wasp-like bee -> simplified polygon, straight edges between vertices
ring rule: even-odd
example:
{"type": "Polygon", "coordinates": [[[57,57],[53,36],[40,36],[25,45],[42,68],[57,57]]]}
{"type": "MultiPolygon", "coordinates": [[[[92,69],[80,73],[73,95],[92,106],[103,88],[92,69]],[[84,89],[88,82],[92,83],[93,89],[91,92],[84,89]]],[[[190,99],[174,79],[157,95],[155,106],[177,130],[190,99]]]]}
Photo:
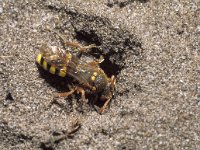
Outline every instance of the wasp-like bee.
{"type": "MultiPolygon", "coordinates": [[[[81,94],[81,98],[85,100],[85,94],[91,94],[96,95],[93,101],[94,103],[97,100],[103,101],[104,105],[97,112],[102,113],[112,98],[114,92],[116,79],[114,75],[110,78],[106,75],[104,71],[100,68],[99,63],[100,63],[104,60],[96,60],[89,62],[84,61],[82,60],[77,56],[73,54],[68,51],[55,46],[52,46],[44,45],[40,48],[40,52],[37,56],[36,59],[36,63],[38,64],[44,69],[48,71],[52,74],[57,74],[58,76],[65,77],[69,77],[73,79],[72,84],[73,82],[73,87],[68,92],[60,93],[57,94],[58,97],[67,97],[72,94],[76,92],[81,94]]],[[[94,45],[92,45],[85,47],[80,46],[78,43],[69,42],[65,43],[66,45],[78,48],[81,52],[85,51],[87,49],[94,47],[94,45]]]]}

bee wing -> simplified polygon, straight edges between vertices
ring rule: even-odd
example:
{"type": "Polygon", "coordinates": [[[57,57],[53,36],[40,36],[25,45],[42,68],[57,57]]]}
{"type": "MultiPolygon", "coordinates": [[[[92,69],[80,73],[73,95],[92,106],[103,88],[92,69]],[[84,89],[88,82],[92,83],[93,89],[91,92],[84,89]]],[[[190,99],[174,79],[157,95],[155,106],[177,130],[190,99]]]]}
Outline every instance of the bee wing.
{"type": "Polygon", "coordinates": [[[91,67],[86,64],[88,63],[84,61],[79,59],[80,58],[74,57],[73,58],[69,64],[68,69],[67,67],[67,72],[69,75],[70,76],[77,80],[79,83],[87,87],[92,89],[93,87],[90,82],[90,80],[88,80],[88,76],[87,74],[89,70],[90,72],[91,68],[91,67]]]}
{"type": "Polygon", "coordinates": [[[61,70],[73,78],[81,84],[89,88],[91,88],[93,87],[90,82],[89,84],[87,73],[87,71],[92,69],[92,66],[88,65],[87,63],[75,56],[72,56],[72,58],[68,58],[69,53],[68,53],[64,50],[54,46],[49,46],[45,45],[41,47],[40,51],[43,55],[44,60],[50,65],[55,67],[56,69],[61,70]]]}

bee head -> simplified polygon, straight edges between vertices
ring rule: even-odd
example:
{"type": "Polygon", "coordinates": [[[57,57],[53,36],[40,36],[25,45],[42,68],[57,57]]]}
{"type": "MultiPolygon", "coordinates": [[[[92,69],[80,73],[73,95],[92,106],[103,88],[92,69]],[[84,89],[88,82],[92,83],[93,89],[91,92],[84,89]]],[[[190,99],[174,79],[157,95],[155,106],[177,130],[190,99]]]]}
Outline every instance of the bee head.
{"type": "Polygon", "coordinates": [[[100,99],[101,101],[105,101],[112,98],[114,96],[115,90],[116,79],[114,75],[109,79],[109,81],[107,85],[101,94],[100,99]]]}

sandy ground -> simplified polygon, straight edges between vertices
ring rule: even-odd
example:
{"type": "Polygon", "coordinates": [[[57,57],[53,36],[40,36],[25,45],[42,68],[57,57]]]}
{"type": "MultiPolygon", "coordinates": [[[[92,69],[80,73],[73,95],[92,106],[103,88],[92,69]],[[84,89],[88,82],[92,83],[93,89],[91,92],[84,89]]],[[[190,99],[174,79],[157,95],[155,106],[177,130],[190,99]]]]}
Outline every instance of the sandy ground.
{"type": "Polygon", "coordinates": [[[102,149],[166,149],[200,149],[200,21],[200,0],[167,0],[163,1],[157,0],[73,0],[66,1],[41,0],[0,0],[0,114],[0,149],[102,149]],[[82,107],[77,97],[56,99],[55,103],[54,93],[66,90],[66,85],[63,80],[39,69],[34,62],[39,47],[43,44],[62,46],[54,34],[44,29],[49,28],[64,35],[68,41],[77,41],[85,45],[96,44],[97,48],[85,55],[82,59],[93,59],[104,55],[105,61],[100,65],[109,76],[113,75],[117,76],[116,94],[108,108],[101,116],[86,103],[82,107]],[[69,132],[78,129],[73,135],[69,132]]]}

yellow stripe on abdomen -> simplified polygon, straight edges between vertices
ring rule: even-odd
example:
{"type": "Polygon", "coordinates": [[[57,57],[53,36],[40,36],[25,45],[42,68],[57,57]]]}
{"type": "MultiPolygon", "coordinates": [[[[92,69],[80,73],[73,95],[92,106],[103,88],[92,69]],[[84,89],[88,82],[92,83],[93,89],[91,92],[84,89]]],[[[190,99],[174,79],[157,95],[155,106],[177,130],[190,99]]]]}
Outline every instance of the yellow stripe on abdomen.
{"type": "Polygon", "coordinates": [[[61,77],[65,77],[66,75],[66,70],[59,70],[58,76],[59,75],[61,77]]]}
{"type": "Polygon", "coordinates": [[[44,60],[43,55],[44,54],[39,53],[41,54],[38,54],[36,58],[36,62],[41,66],[42,66],[44,70],[47,70],[47,65],[48,65],[46,61],[44,60]]]}
{"type": "Polygon", "coordinates": [[[57,69],[53,66],[51,66],[49,70],[50,73],[55,74],[56,70],[57,69]]]}
{"type": "Polygon", "coordinates": [[[52,74],[56,74],[61,77],[65,77],[67,73],[66,72],[66,68],[59,69],[54,66],[51,65],[47,63],[47,61],[43,58],[43,54],[38,54],[36,58],[36,63],[37,63],[45,70],[51,73],[52,74]]]}
{"type": "Polygon", "coordinates": [[[43,55],[42,54],[38,54],[36,58],[36,62],[41,65],[41,60],[43,55]]]}
{"type": "Polygon", "coordinates": [[[47,70],[47,63],[44,59],[42,66],[44,70],[47,70]]]}

